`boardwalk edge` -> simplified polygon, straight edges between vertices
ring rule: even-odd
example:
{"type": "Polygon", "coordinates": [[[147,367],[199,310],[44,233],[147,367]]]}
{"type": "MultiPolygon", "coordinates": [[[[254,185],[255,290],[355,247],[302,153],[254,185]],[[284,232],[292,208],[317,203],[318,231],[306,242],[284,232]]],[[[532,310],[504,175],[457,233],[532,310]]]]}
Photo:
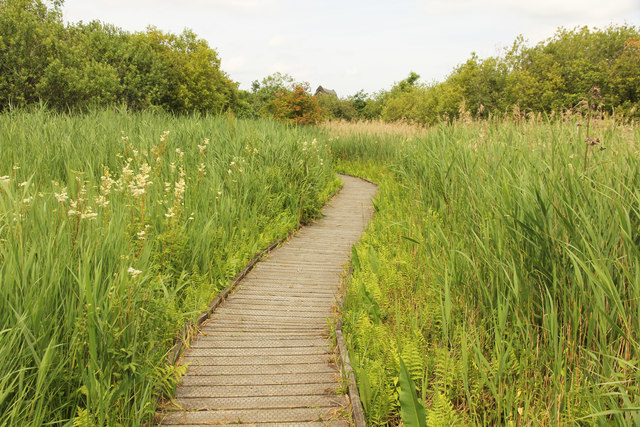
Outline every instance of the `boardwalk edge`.
{"type": "MultiPolygon", "coordinates": [[[[177,335],[174,346],[169,351],[167,357],[169,365],[174,365],[179,361],[185,347],[192,340],[192,331],[200,326],[212,316],[214,312],[226,299],[231,292],[236,288],[238,284],[253,268],[263,257],[276,248],[290,239],[293,235],[297,233],[304,224],[298,224],[295,228],[290,231],[286,236],[277,240],[254,256],[254,258],[245,266],[241,272],[237,274],[227,287],[225,287],[205,310],[197,317],[196,321],[189,321],[177,335]]],[[[342,184],[336,191],[329,196],[323,205],[324,208],[342,189],[342,184]]]]}
{"type": "Polygon", "coordinates": [[[342,366],[342,370],[348,379],[348,390],[352,411],[352,415],[355,427],[366,427],[366,423],[361,400],[359,395],[359,391],[357,385],[355,375],[351,366],[348,354],[342,332],[342,318],[337,321],[335,333],[338,349],[341,358],[342,366]]]}
{"type": "MultiPolygon", "coordinates": [[[[337,345],[342,365],[342,370],[348,379],[348,391],[351,404],[353,421],[355,427],[366,427],[366,421],[355,375],[350,363],[347,349],[342,330],[342,319],[341,317],[336,321],[335,332],[337,345]]],[[[378,188],[378,183],[364,178],[349,174],[343,173],[340,174],[356,178],[374,185],[378,188]]],[[[345,277],[345,288],[342,296],[340,300],[340,313],[342,313],[347,282],[345,277]]],[[[353,272],[353,267],[349,259],[349,265],[348,276],[351,276],[353,272]]]]}

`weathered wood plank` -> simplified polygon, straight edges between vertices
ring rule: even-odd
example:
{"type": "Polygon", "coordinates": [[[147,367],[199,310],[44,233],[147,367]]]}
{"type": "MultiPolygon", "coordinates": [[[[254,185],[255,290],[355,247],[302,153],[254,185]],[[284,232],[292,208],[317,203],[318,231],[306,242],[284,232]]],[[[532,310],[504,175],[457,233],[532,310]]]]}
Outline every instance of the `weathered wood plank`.
{"type": "Polygon", "coordinates": [[[242,397],[184,397],[176,400],[176,404],[185,409],[195,410],[210,409],[220,410],[249,409],[301,408],[310,407],[326,408],[327,407],[340,407],[346,405],[346,397],[343,395],[299,395],[297,396],[264,396],[242,397]]]}
{"type": "Polygon", "coordinates": [[[328,355],[289,355],[265,356],[257,358],[252,356],[224,357],[215,356],[201,357],[193,356],[189,353],[184,358],[184,363],[191,363],[201,365],[262,365],[285,364],[293,364],[328,363],[333,359],[328,355]]]}
{"type": "Polygon", "coordinates": [[[247,375],[255,375],[262,374],[267,375],[271,374],[284,376],[289,374],[306,373],[312,374],[319,373],[329,373],[336,374],[337,372],[334,366],[329,365],[323,361],[317,363],[295,364],[256,365],[224,365],[220,366],[210,365],[199,365],[193,364],[188,367],[188,375],[201,375],[205,376],[216,375],[231,375],[239,377],[247,375]]]}
{"type": "Polygon", "coordinates": [[[241,340],[230,340],[224,336],[218,336],[214,337],[206,336],[199,336],[194,346],[213,348],[262,348],[309,347],[327,347],[328,343],[327,339],[318,338],[314,339],[304,338],[273,339],[255,338],[245,338],[241,340]]]}
{"type": "Polygon", "coordinates": [[[323,209],[324,217],[299,232],[285,244],[271,252],[255,265],[226,300],[201,327],[201,332],[184,355],[182,362],[188,364],[187,372],[176,392],[176,411],[169,411],[162,423],[169,425],[220,425],[242,423],[246,425],[348,425],[348,398],[334,394],[341,388],[339,374],[333,362],[335,357],[330,351],[328,337],[328,320],[334,317],[341,290],[340,281],[345,273],[345,264],[351,253],[351,246],[356,243],[373,213],[371,199],[376,191],[374,185],[349,177],[343,177],[344,189],[323,209]]]}
{"type": "Polygon", "coordinates": [[[235,410],[203,411],[186,411],[169,414],[162,423],[168,425],[182,424],[191,425],[201,423],[236,423],[265,422],[275,422],[279,423],[286,422],[316,421],[334,420],[339,417],[343,417],[343,408],[299,408],[283,409],[279,408],[277,409],[257,409],[235,410]]]}
{"type": "Polygon", "coordinates": [[[240,348],[211,348],[201,343],[190,348],[190,357],[230,357],[228,358],[243,357],[285,356],[300,355],[320,355],[329,354],[329,350],[327,345],[316,346],[312,347],[307,346],[303,347],[257,348],[252,347],[240,348]]]}
{"type": "Polygon", "coordinates": [[[319,395],[334,395],[339,387],[336,381],[332,381],[325,383],[299,384],[258,384],[244,385],[222,386],[196,386],[184,385],[178,388],[176,392],[176,398],[189,397],[234,397],[271,396],[319,395]]]}
{"type": "Polygon", "coordinates": [[[271,385],[322,383],[331,383],[337,380],[337,372],[324,372],[316,373],[300,372],[298,373],[290,373],[286,375],[278,374],[259,374],[237,375],[223,375],[219,374],[215,375],[186,375],[182,380],[181,384],[186,386],[201,385],[207,385],[214,386],[223,385],[227,386],[236,385],[250,385],[254,384],[271,385]]]}

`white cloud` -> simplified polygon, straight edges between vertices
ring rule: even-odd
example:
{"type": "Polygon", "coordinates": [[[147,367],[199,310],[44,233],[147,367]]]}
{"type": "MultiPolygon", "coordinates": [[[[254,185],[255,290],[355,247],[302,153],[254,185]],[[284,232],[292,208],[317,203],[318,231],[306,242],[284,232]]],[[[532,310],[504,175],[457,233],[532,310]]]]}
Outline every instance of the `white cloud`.
{"type": "Polygon", "coordinates": [[[569,18],[582,19],[597,19],[605,21],[623,17],[628,14],[640,10],[640,2],[636,0],[610,0],[606,1],[598,0],[418,0],[419,8],[425,13],[432,15],[459,13],[475,14],[480,11],[498,13],[511,12],[522,18],[565,19],[569,18]]]}
{"type": "Polygon", "coordinates": [[[190,0],[203,5],[210,7],[215,5],[214,9],[219,8],[228,12],[245,15],[255,15],[270,11],[276,8],[277,4],[276,0],[190,0]]]}
{"type": "Polygon", "coordinates": [[[359,74],[358,68],[354,66],[346,69],[345,73],[349,76],[354,76],[359,74]]]}
{"type": "Polygon", "coordinates": [[[270,47],[276,47],[281,46],[285,43],[286,39],[283,35],[279,34],[274,36],[270,39],[268,43],[270,47]]]}
{"type": "Polygon", "coordinates": [[[605,2],[601,0],[552,0],[518,1],[498,0],[498,5],[516,12],[536,17],[545,18],[560,18],[564,19],[571,18],[575,19],[596,18],[607,20],[618,18],[639,9],[637,0],[609,0],[605,2]]]}
{"type": "Polygon", "coordinates": [[[272,63],[268,68],[268,74],[272,74],[276,72],[285,73],[290,73],[290,69],[288,65],[280,62],[275,62],[277,63],[272,63]]]}
{"type": "Polygon", "coordinates": [[[240,71],[244,69],[246,64],[246,58],[243,56],[235,56],[237,57],[232,57],[226,60],[223,59],[222,67],[225,71],[230,72],[235,72],[240,71]]]}

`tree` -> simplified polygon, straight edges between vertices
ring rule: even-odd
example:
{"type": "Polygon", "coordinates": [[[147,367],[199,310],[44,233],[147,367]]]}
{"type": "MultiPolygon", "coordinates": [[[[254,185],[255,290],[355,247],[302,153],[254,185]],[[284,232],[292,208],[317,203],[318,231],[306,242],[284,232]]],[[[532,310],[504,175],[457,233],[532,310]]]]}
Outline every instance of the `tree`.
{"type": "Polygon", "coordinates": [[[60,36],[60,32],[63,28],[60,17],[58,2],[52,8],[48,8],[45,3],[39,0],[0,0],[0,109],[6,109],[10,104],[21,106],[38,101],[39,97],[37,87],[47,66],[56,53],[56,41],[60,36]]]}
{"type": "Polygon", "coordinates": [[[294,83],[289,88],[278,91],[275,97],[269,105],[269,110],[275,119],[299,125],[311,125],[316,124],[324,119],[324,111],[318,103],[318,99],[310,94],[309,83],[294,83]]]}

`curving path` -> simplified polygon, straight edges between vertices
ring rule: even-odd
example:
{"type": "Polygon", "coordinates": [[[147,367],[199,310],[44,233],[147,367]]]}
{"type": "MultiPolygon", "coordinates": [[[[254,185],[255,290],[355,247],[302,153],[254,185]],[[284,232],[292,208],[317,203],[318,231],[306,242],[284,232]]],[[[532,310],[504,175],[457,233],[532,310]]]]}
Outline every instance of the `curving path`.
{"type": "Polygon", "coordinates": [[[237,289],[203,326],[200,334],[186,352],[182,362],[190,364],[176,395],[177,410],[168,412],[163,421],[164,425],[200,425],[246,423],[348,425],[348,399],[340,392],[340,374],[334,364],[327,337],[328,321],[332,316],[340,290],[341,276],[351,253],[351,246],[356,243],[373,214],[372,199],[377,189],[375,185],[353,177],[341,176],[344,187],[323,210],[324,218],[304,228],[282,246],[272,251],[267,258],[259,262],[240,283],[237,289]]]}

